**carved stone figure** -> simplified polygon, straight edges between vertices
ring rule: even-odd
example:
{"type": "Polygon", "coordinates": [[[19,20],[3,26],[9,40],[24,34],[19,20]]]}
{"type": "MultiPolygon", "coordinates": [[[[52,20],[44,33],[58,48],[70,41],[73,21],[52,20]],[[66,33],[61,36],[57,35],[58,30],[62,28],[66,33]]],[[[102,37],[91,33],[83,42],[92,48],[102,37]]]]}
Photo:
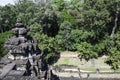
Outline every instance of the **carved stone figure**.
{"type": "MultiPolygon", "coordinates": [[[[18,19],[17,20],[15,26],[16,27],[12,29],[12,32],[15,36],[12,37],[7,39],[7,41],[5,43],[4,48],[9,51],[8,54],[3,57],[0,61],[0,66],[2,66],[1,69],[3,70],[0,75],[0,78],[3,79],[6,75],[11,76],[9,75],[16,76],[28,76],[32,78],[36,78],[37,77],[39,79],[46,80],[51,79],[47,77],[48,73],[47,71],[49,71],[46,63],[43,57],[44,54],[41,53],[37,45],[37,40],[34,38],[28,35],[27,34],[29,30],[25,25],[24,26],[20,18],[18,19]],[[8,66],[11,66],[10,70],[9,68],[8,70],[8,66]],[[15,71],[14,72],[14,73],[11,72],[15,71]],[[15,74],[16,72],[17,74],[17,75],[15,74]]],[[[17,78],[16,80],[18,80],[17,78]]],[[[36,80],[38,79],[34,79],[36,80]]]]}

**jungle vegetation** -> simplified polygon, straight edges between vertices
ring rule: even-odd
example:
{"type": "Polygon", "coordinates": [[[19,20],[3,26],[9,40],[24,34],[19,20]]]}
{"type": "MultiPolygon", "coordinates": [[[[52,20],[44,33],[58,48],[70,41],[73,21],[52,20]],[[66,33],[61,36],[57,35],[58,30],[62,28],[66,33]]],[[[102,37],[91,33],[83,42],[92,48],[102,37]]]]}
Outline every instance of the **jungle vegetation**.
{"type": "Polygon", "coordinates": [[[14,5],[9,4],[4,6],[0,6],[0,55],[1,57],[7,53],[8,52],[4,50],[3,46],[6,38],[11,35],[10,29],[11,30],[14,26],[15,22],[17,18],[21,18],[24,24],[28,26],[29,26],[30,30],[29,35],[37,37],[39,49],[40,48],[45,54],[46,52],[45,59],[49,62],[47,63],[51,63],[52,59],[56,56],[55,55],[62,51],[77,51],[79,54],[79,58],[82,59],[82,58],[86,60],[99,57],[103,55],[107,55],[108,57],[106,61],[105,62],[110,65],[112,69],[117,70],[115,69],[119,69],[120,63],[120,0],[68,0],[70,1],[64,0],[49,0],[45,2],[43,1],[45,0],[17,0],[14,5]]]}

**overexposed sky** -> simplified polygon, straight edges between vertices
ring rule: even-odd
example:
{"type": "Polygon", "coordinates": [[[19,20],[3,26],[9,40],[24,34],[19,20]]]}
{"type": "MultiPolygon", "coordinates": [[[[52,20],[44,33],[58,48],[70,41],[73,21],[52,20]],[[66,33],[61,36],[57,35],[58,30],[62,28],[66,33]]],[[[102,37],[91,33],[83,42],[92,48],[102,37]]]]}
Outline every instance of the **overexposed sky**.
{"type": "MultiPolygon", "coordinates": [[[[16,0],[0,0],[0,6],[3,6],[9,4],[14,4],[16,0]]],[[[67,0],[65,1],[69,1],[71,0],[67,0]]]]}
{"type": "Polygon", "coordinates": [[[10,4],[14,4],[14,1],[16,0],[0,0],[0,6],[3,6],[10,3],[10,4]]]}

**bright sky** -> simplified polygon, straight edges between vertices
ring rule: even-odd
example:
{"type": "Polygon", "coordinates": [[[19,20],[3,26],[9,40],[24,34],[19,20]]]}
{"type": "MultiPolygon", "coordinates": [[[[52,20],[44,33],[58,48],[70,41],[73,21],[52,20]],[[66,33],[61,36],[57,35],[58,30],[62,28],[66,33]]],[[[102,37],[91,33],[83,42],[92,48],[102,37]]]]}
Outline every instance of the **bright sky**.
{"type": "MultiPolygon", "coordinates": [[[[11,4],[15,4],[13,3],[17,0],[0,0],[0,7],[2,4],[2,6],[6,5],[10,3],[11,4]]],[[[69,1],[71,0],[66,0],[69,1]]]]}
{"type": "Polygon", "coordinates": [[[0,0],[0,5],[4,6],[5,5],[11,3],[9,4],[14,4],[14,1],[16,0],[0,0]]]}

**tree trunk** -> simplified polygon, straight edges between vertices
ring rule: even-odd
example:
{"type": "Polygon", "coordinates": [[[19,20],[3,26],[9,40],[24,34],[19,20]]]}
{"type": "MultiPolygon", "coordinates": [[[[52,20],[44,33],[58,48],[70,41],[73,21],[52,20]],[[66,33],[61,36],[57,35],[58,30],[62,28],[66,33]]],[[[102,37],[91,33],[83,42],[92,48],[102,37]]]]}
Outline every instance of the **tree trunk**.
{"type": "Polygon", "coordinates": [[[112,32],[110,36],[112,39],[115,33],[115,31],[117,27],[118,16],[119,12],[117,11],[116,11],[114,23],[114,28],[113,26],[112,32]]]}
{"type": "Polygon", "coordinates": [[[0,33],[3,33],[3,28],[0,27],[0,33]]]}

